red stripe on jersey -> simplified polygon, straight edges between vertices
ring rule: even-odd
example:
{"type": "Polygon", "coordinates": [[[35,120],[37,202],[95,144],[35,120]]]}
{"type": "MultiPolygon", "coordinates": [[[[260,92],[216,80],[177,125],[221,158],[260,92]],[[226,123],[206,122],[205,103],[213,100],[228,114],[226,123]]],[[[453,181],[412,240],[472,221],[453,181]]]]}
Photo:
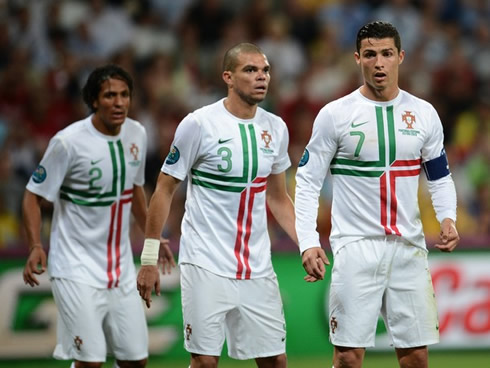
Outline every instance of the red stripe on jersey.
{"type": "MultiPolygon", "coordinates": [[[[115,269],[116,275],[116,282],[114,287],[118,287],[121,272],[120,268],[121,242],[120,244],[122,229],[122,224],[123,206],[128,203],[132,203],[132,197],[125,199],[119,201],[118,212],[117,226],[116,233],[116,244],[115,242],[116,261],[115,269]]],[[[129,192],[125,191],[124,193],[129,192]]]]}
{"type": "Polygon", "coordinates": [[[392,234],[392,231],[388,228],[387,223],[387,186],[386,173],[383,173],[381,177],[380,178],[380,207],[381,219],[381,223],[385,230],[385,234],[388,235],[392,234]]]}
{"type": "Polygon", "coordinates": [[[114,202],[111,206],[111,218],[107,243],[107,266],[108,286],[106,287],[111,288],[112,286],[113,281],[112,268],[112,250],[111,248],[113,236],[113,229],[116,210],[116,202],[114,202]]]}
{"type": "Polygon", "coordinates": [[[413,166],[420,165],[421,163],[421,158],[413,160],[398,160],[394,162],[391,166],[393,167],[408,166],[413,166]]]}
{"type": "Polygon", "coordinates": [[[250,194],[248,206],[247,220],[246,229],[245,242],[244,240],[245,246],[243,255],[246,268],[245,279],[250,279],[251,273],[252,271],[249,264],[249,256],[250,252],[249,247],[249,240],[251,235],[252,221],[253,201],[254,203],[255,194],[266,190],[266,185],[259,187],[252,187],[250,190],[250,194]]]}
{"type": "MultiPolygon", "coordinates": [[[[249,262],[250,249],[249,248],[249,240],[251,235],[253,206],[255,194],[264,191],[266,188],[266,184],[260,186],[247,188],[241,194],[238,214],[237,219],[237,234],[235,244],[235,256],[238,262],[236,276],[237,279],[250,279],[251,273],[252,271],[249,262]],[[243,263],[240,255],[242,247],[243,227],[243,222],[245,214],[245,205],[247,208],[247,218],[245,226],[245,236],[243,240],[243,263]],[[246,202],[247,193],[250,193],[247,205],[246,202]],[[245,277],[243,277],[244,263],[245,265],[245,277]]],[[[252,183],[257,184],[266,183],[268,177],[257,177],[252,183]]]]}
{"type": "Polygon", "coordinates": [[[237,232],[234,251],[235,251],[235,256],[238,263],[237,268],[236,279],[242,279],[243,265],[240,255],[241,245],[242,241],[243,227],[243,220],[245,207],[245,203],[247,192],[245,189],[241,194],[240,199],[239,209],[237,219],[237,232]]]}
{"type": "Polygon", "coordinates": [[[396,234],[396,235],[401,236],[401,234],[396,225],[397,215],[397,207],[396,184],[396,177],[418,176],[422,170],[419,168],[417,169],[408,170],[392,171],[390,173],[391,201],[390,212],[391,219],[390,223],[391,227],[396,234]]]}

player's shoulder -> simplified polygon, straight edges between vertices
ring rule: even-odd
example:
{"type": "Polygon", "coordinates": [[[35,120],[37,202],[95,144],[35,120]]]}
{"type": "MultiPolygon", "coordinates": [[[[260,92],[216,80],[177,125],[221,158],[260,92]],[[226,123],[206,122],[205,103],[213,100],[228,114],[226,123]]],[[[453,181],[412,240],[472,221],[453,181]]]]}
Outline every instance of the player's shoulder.
{"type": "Polygon", "coordinates": [[[271,121],[273,124],[286,128],[286,124],[284,120],[279,116],[259,106],[258,106],[256,114],[256,119],[261,120],[265,119],[271,121]]]}
{"type": "Polygon", "coordinates": [[[417,106],[417,107],[430,110],[434,109],[433,105],[429,102],[408,92],[404,90],[400,90],[401,97],[400,101],[402,102],[400,103],[405,103],[417,106]]]}
{"type": "Polygon", "coordinates": [[[126,120],[124,124],[127,128],[129,130],[132,132],[133,132],[146,135],[146,130],[143,124],[136,120],[129,117],[126,117],[126,120]]]}
{"type": "Polygon", "coordinates": [[[56,140],[56,139],[64,141],[74,139],[80,139],[80,136],[87,132],[87,125],[90,121],[90,117],[73,122],[64,128],[60,130],[53,136],[52,140],[56,140]]]}

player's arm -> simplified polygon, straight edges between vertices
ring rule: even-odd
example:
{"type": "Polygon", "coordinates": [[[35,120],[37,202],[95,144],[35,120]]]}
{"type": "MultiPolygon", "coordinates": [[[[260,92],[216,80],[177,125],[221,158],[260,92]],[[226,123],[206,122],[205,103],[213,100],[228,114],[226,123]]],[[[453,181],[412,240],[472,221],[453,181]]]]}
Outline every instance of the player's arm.
{"type": "Polygon", "coordinates": [[[440,238],[440,242],[434,246],[444,252],[450,252],[454,250],[458,244],[460,239],[456,226],[456,215],[457,199],[455,186],[449,171],[449,167],[445,151],[443,150],[440,156],[436,158],[423,163],[423,167],[428,180],[428,189],[431,196],[433,207],[441,227],[440,238]]]}
{"type": "Polygon", "coordinates": [[[298,242],[295,227],[295,222],[294,205],[287,191],[286,184],[285,172],[277,174],[272,174],[268,177],[267,182],[266,200],[270,210],[276,220],[294,242],[298,245],[298,242]]]}
{"type": "MultiPolygon", "coordinates": [[[[272,174],[268,177],[266,197],[269,208],[271,212],[279,224],[297,245],[298,241],[295,226],[295,216],[293,203],[287,191],[286,184],[285,172],[277,174],[272,174]]],[[[305,278],[306,281],[311,282],[317,281],[323,279],[325,274],[325,264],[330,264],[322,247],[315,247],[307,250],[303,260],[307,262],[303,264],[308,274],[305,278]],[[310,266],[310,257],[312,261],[310,266]]]]}
{"type": "MultiPolygon", "coordinates": [[[[133,200],[131,209],[132,213],[136,220],[140,228],[144,233],[146,225],[147,209],[147,204],[145,191],[142,186],[134,185],[133,188],[133,200]]],[[[163,273],[171,273],[171,268],[176,266],[175,261],[173,255],[169,246],[169,240],[162,237],[160,237],[159,259],[158,262],[161,265],[163,273]]]]}
{"type": "Polygon", "coordinates": [[[156,293],[160,296],[160,278],[158,272],[157,266],[160,243],[160,234],[162,233],[163,227],[168,217],[173,196],[177,188],[181,181],[167,174],[160,173],[155,190],[151,198],[146,218],[145,235],[145,242],[141,258],[141,267],[138,273],[137,282],[137,286],[140,296],[145,300],[147,307],[150,307],[151,301],[151,293],[154,288],[156,293]]]}
{"type": "Polygon", "coordinates": [[[40,284],[35,275],[42,274],[46,269],[46,255],[41,242],[41,223],[42,219],[41,214],[41,204],[42,198],[26,189],[24,194],[22,206],[23,212],[23,222],[27,237],[29,248],[29,255],[23,271],[23,278],[25,283],[33,287],[40,284]]]}

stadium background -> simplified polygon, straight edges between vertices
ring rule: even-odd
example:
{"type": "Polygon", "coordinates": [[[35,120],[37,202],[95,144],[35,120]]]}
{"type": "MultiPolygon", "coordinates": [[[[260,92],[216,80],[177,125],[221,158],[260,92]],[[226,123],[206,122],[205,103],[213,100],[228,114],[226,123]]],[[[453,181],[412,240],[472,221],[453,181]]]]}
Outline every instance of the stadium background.
{"type": "MultiPolygon", "coordinates": [[[[24,187],[53,134],[68,124],[85,116],[87,111],[80,98],[80,89],[91,69],[108,61],[119,63],[131,72],[136,83],[130,116],[145,124],[149,138],[146,187],[150,196],[161,164],[168,151],[176,125],[190,111],[224,96],[226,91],[220,76],[222,55],[229,46],[245,40],[257,43],[267,54],[272,67],[271,89],[263,106],[285,119],[290,132],[290,156],[293,164],[288,173],[289,191],[294,196],[294,169],[308,140],[315,115],[324,104],[354,89],[360,84],[359,73],[353,59],[356,31],[366,21],[380,19],[391,21],[399,29],[407,55],[400,71],[400,87],[429,101],[436,107],[444,124],[446,147],[458,194],[458,229],[462,238],[459,250],[447,258],[431,248],[438,234],[438,227],[422,177],[420,194],[421,214],[430,250],[431,265],[439,301],[442,343],[431,353],[433,367],[490,367],[490,135],[490,2],[483,0],[396,0],[392,1],[278,0],[0,0],[0,296],[0,366],[65,366],[49,359],[54,342],[55,312],[46,278],[38,290],[22,286],[21,271],[27,251],[21,224],[20,205],[24,187]]],[[[308,285],[302,282],[303,273],[298,252],[272,219],[270,227],[273,244],[273,260],[280,281],[288,328],[288,349],[291,367],[328,366],[331,353],[325,316],[325,298],[329,282],[308,285]]],[[[148,315],[153,340],[152,359],[157,366],[186,366],[182,342],[178,275],[176,271],[170,279],[164,279],[165,293],[148,315]]],[[[185,192],[183,184],[172,205],[172,215],[164,232],[177,252],[185,192]]],[[[366,366],[395,366],[394,355],[383,339],[383,329],[380,324],[377,349],[368,352],[366,366]]],[[[324,245],[328,249],[330,190],[328,177],[321,198],[319,229],[324,245]]],[[[46,204],[43,231],[44,245],[49,245],[50,205],[46,204]]],[[[135,256],[141,251],[142,235],[135,227],[133,238],[135,256]]],[[[230,366],[243,367],[254,366],[249,362],[230,366]]]]}

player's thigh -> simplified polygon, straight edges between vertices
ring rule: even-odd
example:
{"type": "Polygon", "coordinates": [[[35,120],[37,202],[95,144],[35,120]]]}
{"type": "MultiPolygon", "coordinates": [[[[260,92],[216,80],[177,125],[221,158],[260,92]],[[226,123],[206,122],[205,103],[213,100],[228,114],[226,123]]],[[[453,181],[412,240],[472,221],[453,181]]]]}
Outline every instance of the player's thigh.
{"type": "Polygon", "coordinates": [[[239,307],[230,312],[227,316],[226,323],[227,344],[230,357],[238,359],[264,358],[282,355],[285,351],[286,329],[282,301],[276,276],[267,277],[248,280],[236,280],[239,290],[239,307]]]}
{"type": "Polygon", "coordinates": [[[108,290],[109,296],[109,308],[108,313],[104,321],[104,330],[109,348],[113,355],[119,360],[125,360],[136,361],[144,359],[148,357],[148,330],[142,301],[135,287],[127,290],[117,288],[108,290]]]}
{"type": "Polygon", "coordinates": [[[52,290],[58,312],[57,341],[54,356],[59,359],[73,359],[90,362],[103,362],[106,358],[106,343],[102,326],[102,322],[106,312],[107,302],[100,290],[84,284],[65,279],[51,278],[52,290]]]}
{"type": "Polygon", "coordinates": [[[200,267],[190,264],[180,264],[181,276],[181,292],[183,316],[184,340],[184,345],[187,351],[195,354],[217,356],[221,355],[221,351],[225,338],[225,320],[227,313],[236,306],[237,299],[236,280],[223,277],[212,273],[200,267]]]}
{"type": "Polygon", "coordinates": [[[365,239],[350,243],[338,250],[334,257],[332,276],[329,293],[329,312],[330,340],[335,345],[349,347],[369,347],[374,345],[376,327],[382,303],[384,289],[386,285],[387,267],[389,248],[384,240],[376,238],[377,239],[365,239]]]}
{"type": "Polygon", "coordinates": [[[438,320],[435,296],[427,259],[427,251],[416,247],[404,242],[398,242],[388,286],[385,297],[385,305],[382,312],[389,332],[393,340],[394,346],[400,348],[408,348],[432,344],[439,342],[438,320]]]}

